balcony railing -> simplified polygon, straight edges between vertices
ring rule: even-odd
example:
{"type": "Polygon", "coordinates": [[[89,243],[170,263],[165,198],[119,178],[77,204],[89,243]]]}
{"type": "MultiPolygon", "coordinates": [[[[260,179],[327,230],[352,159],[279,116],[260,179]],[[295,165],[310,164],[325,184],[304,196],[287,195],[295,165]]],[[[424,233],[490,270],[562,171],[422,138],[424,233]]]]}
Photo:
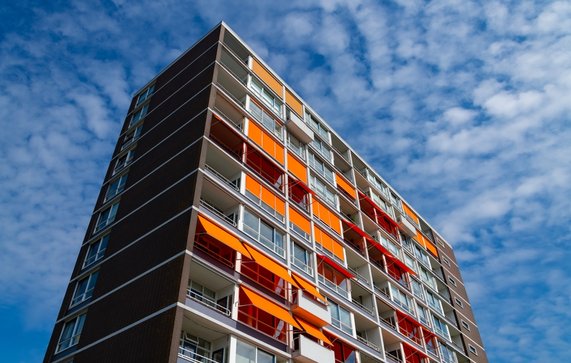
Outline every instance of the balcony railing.
{"type": "Polygon", "coordinates": [[[231,316],[231,310],[229,309],[225,306],[219,304],[214,300],[206,296],[197,294],[190,290],[187,290],[187,292],[186,296],[194,301],[211,308],[216,310],[227,316],[231,316]]]}
{"type": "Polygon", "coordinates": [[[205,169],[219,179],[232,188],[236,190],[239,190],[240,183],[240,179],[238,178],[234,180],[230,180],[223,175],[208,164],[205,164],[205,169]]]}
{"type": "Polygon", "coordinates": [[[357,340],[361,342],[371,348],[377,351],[381,351],[380,347],[369,341],[365,338],[358,335],[357,336],[357,340]]]}
{"type": "Polygon", "coordinates": [[[197,363],[218,363],[218,361],[213,360],[196,352],[195,350],[192,350],[179,346],[178,356],[183,359],[190,362],[197,363]]]}
{"type": "Polygon", "coordinates": [[[200,199],[200,205],[220,218],[231,225],[235,227],[237,227],[237,220],[231,217],[226,215],[220,210],[214,206],[210,203],[203,199],[200,199]]]}
{"type": "Polygon", "coordinates": [[[334,291],[339,294],[339,295],[348,299],[349,299],[349,294],[348,290],[347,290],[341,286],[334,283],[325,278],[322,274],[318,274],[318,281],[323,284],[330,289],[334,291]]]}
{"type": "Polygon", "coordinates": [[[386,356],[387,362],[396,363],[402,363],[402,359],[396,356],[389,352],[386,352],[386,356]]]}

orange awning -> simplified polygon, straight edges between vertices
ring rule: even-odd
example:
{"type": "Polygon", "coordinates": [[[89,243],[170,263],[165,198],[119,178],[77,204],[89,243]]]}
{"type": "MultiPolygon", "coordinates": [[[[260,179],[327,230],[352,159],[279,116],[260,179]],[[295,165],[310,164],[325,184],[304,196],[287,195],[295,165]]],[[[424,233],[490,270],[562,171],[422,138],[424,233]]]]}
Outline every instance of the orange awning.
{"type": "Polygon", "coordinates": [[[252,140],[265,151],[275,159],[281,164],[284,165],[284,147],[282,146],[276,141],[273,138],[269,133],[264,130],[253,121],[249,121],[248,126],[248,137],[252,140]]]}
{"type": "Polygon", "coordinates": [[[242,285],[241,288],[253,305],[260,309],[289,324],[303,331],[303,329],[296,321],[286,308],[262,296],[256,292],[242,285]]]}
{"type": "Polygon", "coordinates": [[[419,219],[417,215],[404,203],[402,203],[402,206],[404,211],[409,217],[415,221],[418,226],[419,223],[419,219]]]}
{"type": "Polygon", "coordinates": [[[339,174],[335,174],[336,176],[336,180],[338,188],[339,187],[354,198],[358,197],[357,196],[355,188],[339,174]]]}
{"type": "Polygon", "coordinates": [[[286,100],[286,104],[295,112],[301,117],[303,116],[302,105],[298,98],[294,96],[292,92],[288,89],[286,87],[286,92],[285,96],[286,100]]]}
{"type": "Polygon", "coordinates": [[[311,235],[311,228],[310,221],[300,213],[290,206],[289,207],[289,219],[290,221],[309,235],[311,235]]]}
{"type": "Polygon", "coordinates": [[[255,74],[271,89],[278,95],[281,100],[282,97],[282,86],[280,82],[258,61],[254,58],[252,64],[252,69],[255,74]]]}
{"type": "Polygon", "coordinates": [[[251,255],[253,260],[261,266],[265,268],[295,286],[299,287],[292,277],[288,273],[288,269],[272,259],[266,256],[264,253],[260,252],[252,246],[245,244],[245,246],[251,255]]]}
{"type": "Polygon", "coordinates": [[[293,276],[295,281],[296,281],[298,286],[303,290],[324,302],[326,301],[326,299],[323,295],[319,293],[314,285],[299,276],[295,274],[293,276]]]}
{"type": "Polygon", "coordinates": [[[340,225],[341,219],[327,207],[322,203],[314,199],[312,203],[312,207],[314,216],[326,224],[332,229],[340,235],[341,235],[341,229],[340,225]]]}
{"type": "Polygon", "coordinates": [[[305,332],[329,345],[333,345],[333,343],[325,336],[323,332],[309,323],[300,318],[297,318],[297,320],[305,332]]]}
{"type": "Polygon", "coordinates": [[[288,164],[287,169],[296,177],[304,183],[307,183],[308,179],[307,178],[307,169],[302,162],[298,161],[296,157],[295,157],[289,152],[286,154],[288,155],[287,160],[288,164]]]}
{"type": "Polygon", "coordinates": [[[198,218],[198,222],[202,227],[208,235],[214,238],[220,242],[248,257],[250,257],[250,254],[242,242],[236,237],[223,229],[214,223],[203,217],[199,215],[198,218]]]}
{"type": "Polygon", "coordinates": [[[342,244],[338,242],[332,237],[320,228],[314,225],[314,235],[316,243],[317,243],[327,250],[335,256],[341,261],[345,261],[344,248],[342,244]]]}

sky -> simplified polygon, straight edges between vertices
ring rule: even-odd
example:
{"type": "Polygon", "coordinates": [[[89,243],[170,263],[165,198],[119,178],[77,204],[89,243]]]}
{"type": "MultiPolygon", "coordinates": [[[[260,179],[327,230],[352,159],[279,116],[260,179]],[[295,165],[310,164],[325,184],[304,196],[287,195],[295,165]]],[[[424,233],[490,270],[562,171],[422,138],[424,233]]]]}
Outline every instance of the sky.
{"type": "Polygon", "coordinates": [[[223,1],[219,0],[61,1],[22,1],[4,2],[0,12],[0,254],[0,362],[36,362],[41,361],[98,192],[131,98],[141,86],[223,19],[354,148],[455,247],[490,362],[571,362],[571,239],[571,1],[528,1],[414,0],[380,1],[356,0],[223,1]]]}

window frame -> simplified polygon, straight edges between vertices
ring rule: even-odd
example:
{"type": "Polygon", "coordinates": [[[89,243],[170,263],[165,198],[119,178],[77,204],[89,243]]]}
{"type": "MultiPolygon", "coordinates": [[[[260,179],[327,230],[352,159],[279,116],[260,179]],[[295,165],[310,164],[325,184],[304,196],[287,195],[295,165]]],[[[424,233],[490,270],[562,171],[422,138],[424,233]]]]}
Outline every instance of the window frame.
{"type": "Polygon", "coordinates": [[[141,92],[139,94],[135,105],[138,106],[150,98],[154,93],[155,84],[153,84],[149,86],[141,92]]]}
{"type": "Polygon", "coordinates": [[[87,252],[84,259],[83,268],[90,266],[104,257],[104,254],[107,248],[109,238],[111,234],[106,234],[90,244],[89,245],[87,252]],[[94,255],[95,257],[89,261],[90,255],[91,250],[97,246],[97,250],[94,255]]]}
{"type": "Polygon", "coordinates": [[[66,321],[63,325],[56,347],[56,354],[68,349],[78,344],[86,318],[86,313],[75,316],[74,318],[73,318],[66,321]],[[66,342],[69,341],[69,343],[62,347],[62,338],[64,338],[64,332],[66,331],[66,327],[70,326],[72,323],[71,334],[69,338],[66,338],[66,342]]]}
{"type": "Polygon", "coordinates": [[[76,306],[92,298],[94,289],[98,279],[99,271],[97,270],[88,275],[81,279],[76,282],[73,295],[70,303],[70,307],[76,306]],[[80,286],[85,280],[85,290],[79,293],[80,286]]]}
{"type": "Polygon", "coordinates": [[[281,118],[283,117],[283,102],[270,90],[264,84],[264,83],[253,76],[250,76],[249,89],[255,92],[254,93],[258,95],[260,100],[268,106],[274,112],[281,118]]]}
{"type": "Polygon", "coordinates": [[[119,205],[118,201],[103,209],[99,212],[96,224],[95,223],[94,234],[104,229],[115,221],[115,220],[119,205]],[[105,212],[110,212],[105,217],[105,222],[103,225],[103,217],[105,212]]]}
{"type": "Polygon", "coordinates": [[[112,199],[125,190],[125,187],[127,179],[128,174],[126,173],[121,175],[109,182],[105,196],[104,201],[105,202],[106,202],[112,199]],[[115,189],[112,195],[109,194],[112,189],[113,186],[115,186],[115,189]]]}
{"type": "Polygon", "coordinates": [[[315,275],[314,274],[313,261],[313,256],[312,251],[309,250],[302,244],[292,240],[291,243],[292,247],[291,248],[291,252],[290,261],[292,265],[311,276],[315,275]],[[300,251],[299,250],[303,251],[304,255],[305,261],[301,261],[296,255],[296,251],[300,251]],[[296,263],[299,259],[304,266],[297,265],[296,263]]]}
{"type": "Polygon", "coordinates": [[[330,307],[331,325],[347,334],[352,335],[353,333],[353,323],[350,310],[344,308],[340,305],[330,300],[328,302],[330,307]],[[341,316],[341,312],[343,312],[343,316],[347,318],[348,322],[344,322],[341,316]]]}
{"type": "Polygon", "coordinates": [[[138,109],[131,115],[131,117],[128,128],[130,128],[137,124],[140,121],[145,118],[148,113],[148,109],[149,103],[146,103],[139,107],[138,105],[138,109]]]}
{"type": "Polygon", "coordinates": [[[244,207],[242,222],[242,231],[249,236],[260,243],[264,247],[282,258],[285,258],[285,233],[275,227],[270,223],[267,222],[256,214],[252,212],[248,209],[244,207]],[[267,237],[263,235],[262,226],[272,232],[272,239],[270,242],[267,237]],[[255,218],[257,221],[257,229],[247,223],[246,222],[248,218],[255,218]],[[276,239],[277,236],[281,237],[280,239],[276,239]],[[267,245],[271,242],[272,246],[267,245]]]}

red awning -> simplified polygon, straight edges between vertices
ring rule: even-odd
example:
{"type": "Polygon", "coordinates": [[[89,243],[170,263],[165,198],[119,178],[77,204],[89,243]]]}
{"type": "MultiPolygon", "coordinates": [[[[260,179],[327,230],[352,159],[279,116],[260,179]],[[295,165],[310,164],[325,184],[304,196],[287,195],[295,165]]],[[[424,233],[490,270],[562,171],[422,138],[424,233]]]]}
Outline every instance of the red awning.
{"type": "Polygon", "coordinates": [[[322,254],[318,254],[317,257],[328,264],[347,278],[354,278],[355,276],[348,271],[342,266],[327,256],[322,254]]]}
{"type": "Polygon", "coordinates": [[[388,257],[390,258],[392,262],[405,271],[412,275],[416,275],[415,271],[413,270],[409,267],[406,264],[396,257],[394,255],[390,254],[388,257]]]}
{"type": "Polygon", "coordinates": [[[350,227],[348,228],[354,231],[361,236],[365,238],[370,238],[370,236],[369,236],[356,225],[351,222],[347,221],[349,220],[342,219],[342,222],[346,224],[346,225],[350,227]]]}
{"type": "Polygon", "coordinates": [[[308,187],[303,181],[299,180],[293,180],[291,181],[290,182],[291,186],[298,185],[308,193],[314,195],[315,195],[315,192],[308,187]]]}
{"type": "Polygon", "coordinates": [[[399,321],[404,319],[416,325],[417,325],[418,328],[422,328],[422,325],[415,319],[407,314],[404,313],[399,310],[396,310],[397,316],[399,321]]]}
{"type": "MultiPolygon", "coordinates": [[[[404,346],[405,345],[415,353],[419,354],[422,358],[428,358],[428,356],[417,348],[412,345],[408,343],[403,341],[404,346]]],[[[412,354],[406,354],[406,348],[405,350],[405,358],[407,358],[412,354]]]]}
{"type": "Polygon", "coordinates": [[[384,211],[371,199],[366,195],[360,191],[358,192],[360,199],[365,199],[375,210],[381,214],[387,222],[392,227],[396,230],[398,230],[399,226],[397,222],[396,222],[384,211]]]}

